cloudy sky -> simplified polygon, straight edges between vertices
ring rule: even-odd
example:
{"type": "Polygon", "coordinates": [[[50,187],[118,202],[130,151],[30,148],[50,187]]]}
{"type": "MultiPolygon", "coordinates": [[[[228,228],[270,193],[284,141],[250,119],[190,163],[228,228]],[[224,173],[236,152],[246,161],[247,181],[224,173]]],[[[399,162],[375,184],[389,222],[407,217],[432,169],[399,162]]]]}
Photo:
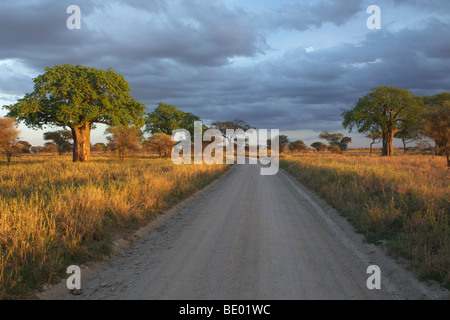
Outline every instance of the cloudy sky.
{"type": "MultiPolygon", "coordinates": [[[[104,69],[111,67],[126,78],[132,89],[132,96],[146,105],[150,111],[161,101],[200,116],[208,124],[214,121],[240,118],[260,129],[280,129],[292,140],[301,139],[308,143],[316,142],[321,131],[349,133],[341,126],[341,111],[352,107],[357,99],[376,86],[389,85],[408,89],[419,95],[439,93],[450,89],[450,1],[446,0],[222,0],[125,0],[116,1],[83,0],[0,0],[0,106],[13,103],[24,94],[33,90],[33,78],[44,72],[45,67],[64,63],[79,64],[104,69]],[[81,10],[81,30],[68,30],[66,23],[70,15],[65,12],[70,5],[78,5],[81,10]],[[368,30],[366,22],[370,16],[366,10],[372,4],[381,8],[381,30],[368,30]]],[[[21,125],[22,138],[36,145],[43,144],[42,131],[34,131],[21,125]]],[[[103,141],[104,126],[93,133],[92,142],[103,141]]],[[[366,146],[367,140],[351,134],[354,139],[353,147],[366,146]]],[[[0,117],[7,111],[0,109],[0,117]]]]}

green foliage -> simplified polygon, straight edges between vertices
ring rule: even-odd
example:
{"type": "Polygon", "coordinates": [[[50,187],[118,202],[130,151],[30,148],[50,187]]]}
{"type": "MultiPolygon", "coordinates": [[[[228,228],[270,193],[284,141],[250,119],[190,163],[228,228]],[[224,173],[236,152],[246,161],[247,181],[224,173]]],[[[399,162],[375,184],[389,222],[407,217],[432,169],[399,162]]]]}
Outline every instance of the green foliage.
{"type": "Polygon", "coordinates": [[[110,69],[106,71],[79,65],[75,66],[67,64],[56,66],[52,68],[45,68],[45,73],[34,79],[34,91],[27,94],[15,104],[3,107],[9,111],[8,115],[24,122],[27,126],[40,129],[45,125],[53,125],[65,127],[76,127],[88,123],[99,123],[111,125],[134,123],[138,125],[143,125],[144,105],[131,98],[129,85],[122,75],[117,74],[114,70],[110,69]]]}
{"type": "Polygon", "coordinates": [[[423,111],[423,104],[420,98],[412,94],[409,90],[396,88],[389,86],[384,86],[373,89],[369,93],[358,100],[353,109],[344,112],[342,115],[344,119],[343,126],[351,131],[353,127],[357,127],[360,133],[370,132],[375,129],[384,132],[398,132],[405,128],[409,125],[417,121],[423,111]]]}
{"type": "Polygon", "coordinates": [[[93,151],[105,151],[107,147],[105,143],[96,143],[92,148],[93,151]]]}
{"type": "Polygon", "coordinates": [[[436,146],[436,154],[447,154],[448,164],[450,168],[450,155],[449,157],[450,149],[450,92],[443,92],[433,96],[424,97],[424,99],[427,109],[424,115],[422,124],[420,128],[420,132],[434,141],[436,146]]]}
{"type": "Polygon", "coordinates": [[[383,135],[383,155],[388,156],[393,156],[393,138],[396,133],[413,126],[420,121],[420,118],[424,110],[423,101],[418,97],[412,94],[409,90],[396,88],[391,86],[382,86],[371,90],[368,94],[359,99],[356,103],[353,109],[344,111],[341,116],[344,117],[343,126],[351,131],[355,126],[359,133],[367,133],[375,130],[383,135]]]}
{"type": "Polygon", "coordinates": [[[342,133],[338,133],[330,134],[329,132],[325,131],[320,134],[319,138],[322,139],[326,140],[329,142],[330,146],[335,146],[341,150],[339,151],[345,151],[348,149],[348,145],[353,140],[349,137],[345,137],[342,133]]]}
{"type": "Polygon", "coordinates": [[[72,142],[71,144],[72,138],[73,140],[71,131],[67,130],[58,130],[60,131],[45,132],[43,137],[45,141],[52,141],[58,148],[58,153],[61,155],[66,152],[70,152],[73,147],[72,142]]]}
{"type": "Polygon", "coordinates": [[[2,107],[9,110],[8,116],[15,118],[32,128],[40,129],[47,125],[51,125],[71,128],[74,142],[73,155],[73,162],[88,162],[90,158],[90,132],[94,124],[99,123],[111,126],[134,124],[140,127],[144,124],[145,105],[138,102],[130,96],[130,87],[123,77],[110,68],[106,71],[79,65],[75,66],[67,64],[56,66],[52,68],[45,68],[45,73],[34,79],[34,92],[26,94],[24,98],[19,99],[17,103],[2,107]]]}
{"type": "Polygon", "coordinates": [[[365,136],[369,139],[372,140],[373,144],[375,144],[381,142],[382,138],[382,134],[377,130],[372,130],[365,136]]]}
{"type": "Polygon", "coordinates": [[[382,142],[382,134],[377,130],[373,129],[371,132],[366,135],[366,139],[367,138],[371,140],[370,147],[370,156],[373,152],[373,145],[377,144],[381,142],[382,142]]]}
{"type": "Polygon", "coordinates": [[[407,149],[406,145],[412,142],[420,139],[420,133],[419,124],[417,124],[413,126],[409,126],[402,130],[396,133],[394,137],[401,140],[403,144],[404,148],[404,153],[406,153],[407,149]]]}
{"type": "Polygon", "coordinates": [[[186,113],[179,109],[174,105],[170,105],[160,102],[155,110],[147,115],[145,119],[145,131],[152,134],[159,133],[163,133],[171,136],[173,132],[179,129],[184,129],[189,131],[192,137],[194,136],[194,121],[202,121],[199,117],[191,113],[186,113]]]}

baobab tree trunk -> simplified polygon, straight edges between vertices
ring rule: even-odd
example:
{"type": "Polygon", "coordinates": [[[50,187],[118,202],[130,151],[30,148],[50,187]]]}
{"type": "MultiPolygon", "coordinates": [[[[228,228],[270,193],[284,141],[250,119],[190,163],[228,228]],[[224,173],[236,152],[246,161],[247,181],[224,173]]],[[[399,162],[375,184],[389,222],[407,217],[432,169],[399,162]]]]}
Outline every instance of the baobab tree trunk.
{"type": "Polygon", "coordinates": [[[383,133],[383,141],[382,156],[386,156],[390,157],[394,155],[393,145],[394,133],[390,132],[386,133],[383,133]]]}
{"type": "Polygon", "coordinates": [[[71,128],[74,142],[73,149],[73,162],[90,162],[90,138],[92,123],[86,123],[80,126],[71,128]]]}

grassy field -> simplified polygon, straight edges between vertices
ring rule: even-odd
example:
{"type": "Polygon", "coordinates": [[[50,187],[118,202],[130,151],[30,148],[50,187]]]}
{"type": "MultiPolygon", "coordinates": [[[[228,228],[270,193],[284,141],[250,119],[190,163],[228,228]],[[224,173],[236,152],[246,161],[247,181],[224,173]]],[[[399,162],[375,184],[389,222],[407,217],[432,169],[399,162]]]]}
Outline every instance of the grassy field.
{"type": "Polygon", "coordinates": [[[50,283],[65,271],[70,264],[79,264],[109,254],[113,239],[149,222],[151,218],[210,183],[227,170],[229,166],[175,166],[170,159],[131,159],[122,164],[112,157],[94,157],[91,163],[71,163],[71,156],[56,157],[52,156],[31,156],[15,159],[9,167],[5,162],[0,162],[0,299],[28,297],[30,293],[44,283],[50,283]]]}
{"type": "Polygon", "coordinates": [[[281,162],[281,166],[305,185],[319,194],[349,220],[358,231],[364,234],[369,242],[384,244],[391,255],[407,259],[413,269],[417,271],[421,279],[434,279],[449,289],[450,285],[450,172],[446,167],[446,160],[442,157],[434,157],[426,155],[403,155],[390,158],[383,158],[377,155],[369,156],[361,151],[341,155],[323,154],[288,155],[281,162]]]}

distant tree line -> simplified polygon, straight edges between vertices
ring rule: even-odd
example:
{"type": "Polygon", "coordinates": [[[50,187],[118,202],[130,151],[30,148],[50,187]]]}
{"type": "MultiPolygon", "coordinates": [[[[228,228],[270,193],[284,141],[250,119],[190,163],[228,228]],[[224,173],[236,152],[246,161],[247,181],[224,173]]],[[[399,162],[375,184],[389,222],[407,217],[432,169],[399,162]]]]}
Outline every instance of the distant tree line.
{"type": "MultiPolygon", "coordinates": [[[[103,70],[77,65],[64,64],[45,69],[45,73],[34,79],[34,91],[26,94],[14,104],[3,106],[8,112],[7,116],[0,121],[0,149],[6,155],[9,162],[13,154],[19,150],[30,150],[29,144],[19,141],[16,121],[35,129],[41,129],[47,125],[60,127],[64,130],[45,133],[46,150],[61,154],[72,151],[74,162],[86,162],[90,160],[91,149],[117,152],[123,160],[128,153],[138,150],[154,150],[161,156],[170,154],[171,147],[168,138],[175,129],[187,129],[193,137],[194,122],[200,120],[199,116],[184,112],[174,106],[160,102],[153,112],[147,113],[145,105],[132,98],[129,85],[123,76],[111,69],[103,70]],[[98,144],[92,147],[90,141],[91,131],[97,123],[107,125],[108,143],[104,145],[98,144]],[[151,134],[150,139],[145,139],[143,133],[151,134]]],[[[390,156],[394,155],[393,138],[401,139],[406,151],[406,145],[421,137],[426,137],[434,141],[436,155],[446,155],[450,168],[449,145],[449,110],[450,92],[444,92],[431,96],[420,97],[413,95],[410,91],[389,86],[375,88],[359,99],[351,109],[342,113],[344,128],[366,134],[372,142],[371,147],[378,142],[382,142],[382,156],[390,156]]],[[[352,139],[340,133],[322,132],[319,138],[328,141],[328,146],[321,142],[315,142],[310,146],[319,153],[328,150],[335,153],[345,152],[352,139]]],[[[234,137],[227,134],[227,129],[242,129],[246,131],[252,127],[243,120],[238,119],[231,121],[216,121],[211,127],[220,130],[225,138],[231,142],[234,137]]],[[[280,135],[280,151],[305,152],[310,150],[302,140],[290,142],[287,136],[280,135]]]]}
{"type": "MultiPolygon", "coordinates": [[[[319,152],[329,151],[333,153],[341,153],[348,150],[348,145],[353,140],[349,137],[345,137],[342,133],[335,133],[331,134],[326,131],[320,134],[318,138],[329,141],[329,145],[322,142],[315,142],[311,145],[312,149],[310,148],[301,140],[290,141],[286,135],[279,135],[280,147],[280,154],[284,153],[288,150],[294,153],[304,153],[309,152],[312,150],[319,152]]],[[[271,144],[271,140],[268,140],[268,147],[270,148],[271,144]]]]}

